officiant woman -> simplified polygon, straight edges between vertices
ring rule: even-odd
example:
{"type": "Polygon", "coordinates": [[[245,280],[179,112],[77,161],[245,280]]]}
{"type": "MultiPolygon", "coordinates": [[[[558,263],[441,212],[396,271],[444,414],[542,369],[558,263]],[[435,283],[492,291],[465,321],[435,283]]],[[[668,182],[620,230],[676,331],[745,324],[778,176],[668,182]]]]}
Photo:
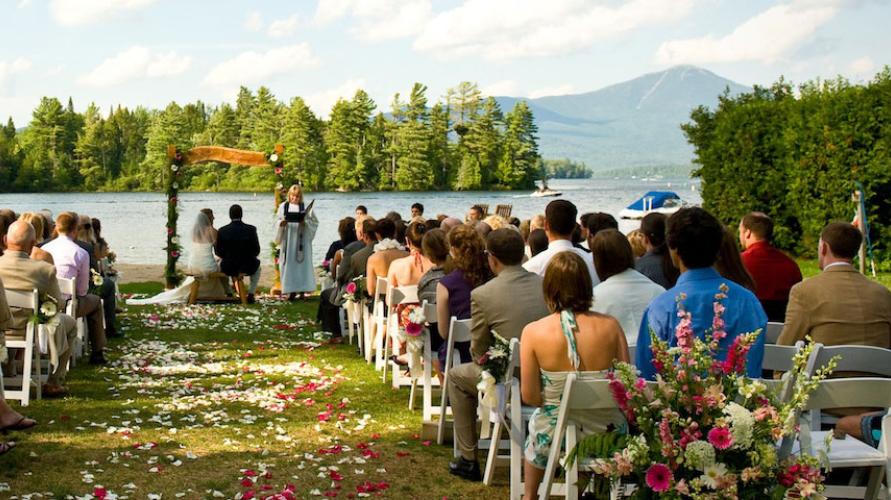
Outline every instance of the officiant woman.
{"type": "Polygon", "coordinates": [[[309,295],[316,290],[316,279],[314,274],[312,250],[312,242],[318,225],[318,221],[310,204],[308,211],[304,201],[303,191],[300,186],[295,184],[290,187],[288,191],[287,200],[278,207],[276,220],[275,241],[280,250],[279,261],[281,280],[281,289],[283,294],[288,294],[288,300],[293,301],[299,295],[301,299],[309,295]]]}

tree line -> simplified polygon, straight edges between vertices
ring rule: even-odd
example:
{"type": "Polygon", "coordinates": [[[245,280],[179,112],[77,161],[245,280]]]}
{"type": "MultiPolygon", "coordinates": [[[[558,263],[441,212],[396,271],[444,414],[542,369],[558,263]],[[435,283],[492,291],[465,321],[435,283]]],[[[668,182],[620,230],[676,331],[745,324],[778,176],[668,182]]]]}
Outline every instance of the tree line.
{"type": "Polygon", "coordinates": [[[881,259],[891,257],[891,91],[891,70],[887,67],[868,82],[856,85],[842,78],[804,83],[795,89],[782,79],[769,87],[755,87],[751,92],[732,97],[723,95],[715,109],[700,107],[691,112],[691,122],[681,126],[695,150],[695,175],[701,178],[704,206],[730,224],[737,224],[741,216],[754,210],[766,212],[776,222],[775,240],[780,247],[802,254],[814,254],[822,227],[832,220],[852,221],[856,208],[851,195],[858,183],[864,187],[872,241],[881,259]]]}
{"type": "MultiPolygon", "coordinates": [[[[0,131],[0,191],[38,192],[49,191],[163,191],[167,144],[176,144],[182,151],[202,144],[268,152],[278,143],[284,144],[284,182],[300,182],[309,189],[349,191],[459,189],[530,189],[543,173],[533,114],[524,101],[505,114],[493,97],[484,97],[476,84],[464,82],[449,90],[444,99],[429,106],[426,86],[416,83],[405,98],[396,93],[385,115],[365,91],[359,89],[351,99],[339,99],[334,105],[327,120],[315,114],[299,96],[284,104],[265,86],[254,92],[241,86],[234,107],[226,103],[213,107],[199,101],[182,105],[173,102],[161,110],[118,106],[104,113],[93,103],[82,113],[77,112],[70,97],[66,106],[56,98],[44,97],[34,110],[31,123],[18,133],[12,119],[0,131]]],[[[245,168],[235,165],[212,163],[190,166],[183,174],[182,190],[271,190],[278,181],[271,168],[245,168]]]]}

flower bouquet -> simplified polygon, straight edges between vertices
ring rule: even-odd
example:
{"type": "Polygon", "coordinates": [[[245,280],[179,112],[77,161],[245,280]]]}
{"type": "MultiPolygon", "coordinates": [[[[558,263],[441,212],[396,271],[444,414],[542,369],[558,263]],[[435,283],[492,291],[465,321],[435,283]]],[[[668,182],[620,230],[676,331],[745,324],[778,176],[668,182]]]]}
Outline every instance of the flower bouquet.
{"type": "Polygon", "coordinates": [[[482,369],[477,389],[480,395],[481,404],[491,409],[498,408],[501,396],[496,386],[505,382],[509,375],[508,371],[511,353],[510,342],[493,331],[493,343],[477,361],[482,369]]]}
{"type": "Polygon", "coordinates": [[[813,347],[811,343],[795,356],[793,370],[786,374],[784,384],[793,384],[785,402],[763,382],[745,377],[746,355],[761,331],[737,336],[723,361],[717,361],[719,341],[725,337],[722,300],[726,298],[727,286],[723,286],[715,296],[713,322],[703,341],[694,335],[691,314],[683,308],[683,293],[678,299],[677,347],[671,347],[651,332],[653,360],[657,373],[656,382],[648,383],[639,377],[634,366],[620,362],[609,376],[611,391],[629,426],[629,435],[615,447],[600,448],[600,453],[585,453],[580,450],[599,448],[592,444],[602,439],[603,435],[592,435],[582,440],[572,455],[591,459],[595,482],[606,480],[613,484],[620,480],[638,484],[632,498],[703,499],[753,499],[818,498],[823,488],[819,460],[813,456],[778,456],[777,441],[796,433],[796,417],[819,382],[834,370],[835,360],[811,377],[804,370],[813,347]]]}
{"type": "Polygon", "coordinates": [[[343,296],[344,300],[352,302],[358,302],[367,297],[366,277],[362,276],[354,279],[345,285],[343,296]]]}
{"type": "Polygon", "coordinates": [[[324,260],[322,265],[316,268],[317,275],[319,279],[321,285],[321,289],[323,290],[332,286],[332,274],[329,270],[329,260],[324,260]]]}
{"type": "MultiPolygon", "coordinates": [[[[32,319],[35,325],[47,325],[53,331],[59,322],[58,309],[58,304],[55,298],[48,295],[46,295],[40,298],[39,305],[35,311],[32,319]]],[[[43,354],[49,353],[49,332],[44,328],[37,328],[38,344],[39,351],[43,354]]]]}
{"type": "Polygon", "coordinates": [[[100,273],[94,269],[90,268],[90,284],[88,290],[90,294],[99,295],[100,293],[100,289],[104,281],[104,279],[100,273]]]}
{"type": "Polygon", "coordinates": [[[421,356],[424,344],[423,333],[427,320],[422,306],[418,304],[408,304],[403,307],[399,313],[399,320],[400,327],[397,328],[396,337],[399,343],[406,346],[406,350],[409,355],[409,370],[413,378],[418,377],[421,366],[421,356]]]}

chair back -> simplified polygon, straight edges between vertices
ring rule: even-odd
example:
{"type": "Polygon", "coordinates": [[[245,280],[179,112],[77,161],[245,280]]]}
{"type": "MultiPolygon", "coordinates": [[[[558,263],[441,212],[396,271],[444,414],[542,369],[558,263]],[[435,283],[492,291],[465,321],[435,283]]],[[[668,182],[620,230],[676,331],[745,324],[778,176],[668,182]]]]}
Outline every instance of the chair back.
{"type": "Polygon", "coordinates": [[[800,340],[796,345],[790,346],[771,344],[765,344],[764,353],[762,364],[762,370],[768,370],[782,372],[789,372],[793,367],[793,358],[804,344],[800,340]]]}
{"type": "Polygon", "coordinates": [[[502,217],[506,219],[511,217],[512,209],[512,204],[498,204],[495,210],[495,214],[502,217]]]}
{"type": "Polygon", "coordinates": [[[425,300],[422,305],[423,311],[428,324],[437,324],[437,308],[436,303],[430,303],[425,300]]]}
{"type": "Polygon", "coordinates": [[[609,388],[609,381],[604,379],[592,380],[579,380],[577,373],[570,373],[567,378],[564,388],[563,398],[561,400],[561,407],[565,407],[567,411],[591,410],[615,408],[616,403],[609,388]]]}
{"type": "Polygon", "coordinates": [[[779,337],[783,330],[784,323],[780,322],[768,322],[765,335],[765,340],[766,344],[776,344],[779,337]]]}
{"type": "Polygon", "coordinates": [[[8,306],[11,308],[25,309],[26,310],[34,311],[38,309],[39,305],[38,291],[36,289],[30,290],[21,290],[5,289],[5,294],[8,306]]]}
{"type": "Polygon", "coordinates": [[[867,407],[891,408],[891,379],[872,377],[856,378],[829,379],[821,381],[817,388],[809,396],[805,406],[805,410],[819,410],[823,409],[867,407]]]}
{"type": "Polygon", "coordinates": [[[378,277],[376,281],[375,294],[374,300],[386,300],[388,289],[388,283],[385,277],[378,277]]]}
{"type": "Polygon", "coordinates": [[[826,346],[821,345],[817,352],[816,367],[825,366],[834,356],[840,356],[834,372],[862,372],[891,378],[891,350],[877,347],[856,345],[826,346]]]}
{"type": "Polygon", "coordinates": [[[450,332],[450,343],[465,342],[471,342],[471,319],[463,320],[459,320],[453,316],[451,317],[450,332]]]}
{"type": "Polygon", "coordinates": [[[407,304],[418,303],[417,285],[409,285],[411,286],[395,287],[389,288],[388,304],[392,307],[401,304],[407,304]]]}

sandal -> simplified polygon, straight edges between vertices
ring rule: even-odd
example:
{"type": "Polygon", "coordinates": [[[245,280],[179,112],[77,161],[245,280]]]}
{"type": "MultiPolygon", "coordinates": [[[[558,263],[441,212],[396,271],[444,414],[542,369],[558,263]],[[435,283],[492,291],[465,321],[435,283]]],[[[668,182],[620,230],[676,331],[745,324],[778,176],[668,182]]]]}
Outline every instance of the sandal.
{"type": "Polygon", "coordinates": [[[10,431],[23,431],[34,427],[37,423],[35,420],[27,418],[25,416],[21,416],[17,421],[10,425],[2,427],[0,427],[0,432],[6,434],[10,431]]]}
{"type": "Polygon", "coordinates": [[[16,443],[12,441],[8,442],[4,442],[0,443],[0,455],[4,454],[16,447],[16,443]]]}

